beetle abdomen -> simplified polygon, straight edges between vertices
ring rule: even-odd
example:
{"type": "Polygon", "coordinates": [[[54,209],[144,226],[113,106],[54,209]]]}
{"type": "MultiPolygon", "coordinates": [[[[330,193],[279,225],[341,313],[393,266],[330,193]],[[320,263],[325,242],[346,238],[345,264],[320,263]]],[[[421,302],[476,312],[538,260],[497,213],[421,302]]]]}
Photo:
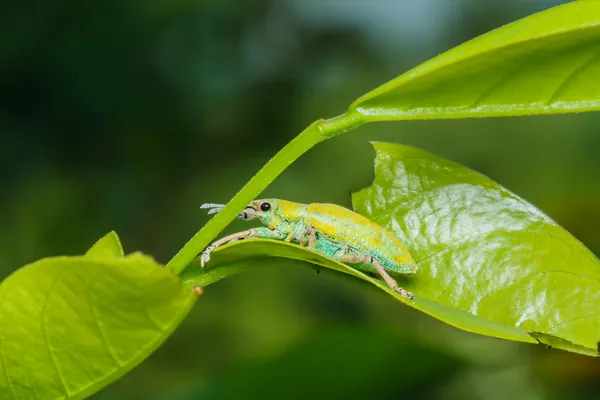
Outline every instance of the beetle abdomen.
{"type": "Polygon", "coordinates": [[[316,203],[307,205],[307,224],[315,227],[319,235],[327,237],[329,241],[350,247],[350,251],[363,255],[367,254],[372,256],[388,270],[399,274],[411,274],[416,273],[418,267],[409,253],[400,240],[396,238],[393,234],[374,222],[346,208],[333,204],[321,204],[316,203]]]}

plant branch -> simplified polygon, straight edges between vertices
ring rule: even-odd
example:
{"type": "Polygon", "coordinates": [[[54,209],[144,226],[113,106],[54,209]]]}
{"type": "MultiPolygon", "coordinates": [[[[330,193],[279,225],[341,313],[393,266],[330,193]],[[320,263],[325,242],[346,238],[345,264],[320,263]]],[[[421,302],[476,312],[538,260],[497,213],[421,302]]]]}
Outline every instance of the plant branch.
{"type": "Polygon", "coordinates": [[[193,260],[236,216],[247,204],[258,196],[271,182],[299,157],[318,143],[362,124],[361,116],[355,112],[350,111],[337,117],[326,120],[317,120],[309,126],[268,161],[248,183],[232,198],[230,202],[190,239],[185,245],[168,263],[167,267],[171,268],[179,275],[193,260]]]}

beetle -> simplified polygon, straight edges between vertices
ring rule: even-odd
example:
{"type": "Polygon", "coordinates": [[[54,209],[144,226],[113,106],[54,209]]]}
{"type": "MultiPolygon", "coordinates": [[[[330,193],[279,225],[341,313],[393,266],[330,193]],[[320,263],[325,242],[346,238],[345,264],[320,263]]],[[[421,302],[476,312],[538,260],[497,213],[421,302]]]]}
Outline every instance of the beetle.
{"type": "MultiPolygon", "coordinates": [[[[253,238],[272,239],[295,243],[360,270],[379,274],[391,289],[397,291],[405,298],[412,299],[414,295],[400,287],[390,274],[416,274],[418,267],[410,254],[399,239],[379,225],[365,217],[339,205],[315,203],[305,204],[279,199],[263,199],[253,201],[238,214],[238,218],[249,220],[259,219],[264,226],[232,234],[217,240],[205,249],[201,256],[202,268],[209,261],[211,252],[220,246],[240,239],[253,238]]],[[[205,203],[200,208],[209,209],[208,214],[218,213],[224,206],[223,204],[205,203]]]]}

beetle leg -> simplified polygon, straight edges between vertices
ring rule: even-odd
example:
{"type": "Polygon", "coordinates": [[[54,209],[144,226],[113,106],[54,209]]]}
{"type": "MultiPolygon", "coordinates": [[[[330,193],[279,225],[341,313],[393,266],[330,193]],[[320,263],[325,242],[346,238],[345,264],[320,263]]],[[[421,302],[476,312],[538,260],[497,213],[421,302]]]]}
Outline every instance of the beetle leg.
{"type": "Polygon", "coordinates": [[[315,249],[316,237],[316,230],[314,226],[310,226],[310,227],[305,229],[299,241],[299,245],[303,247],[307,247],[308,249],[313,250],[315,249]]]}
{"type": "Polygon", "coordinates": [[[210,254],[218,247],[231,242],[252,237],[267,239],[276,239],[280,240],[285,238],[287,234],[263,227],[258,227],[226,236],[214,242],[204,250],[201,256],[201,265],[203,269],[205,265],[210,259],[210,254]]]}
{"type": "Polygon", "coordinates": [[[235,233],[224,237],[214,242],[204,250],[201,256],[201,266],[203,269],[205,265],[210,259],[210,254],[218,247],[227,243],[238,240],[253,236],[254,234],[254,229],[250,229],[245,231],[235,233]]]}
{"type": "Polygon", "coordinates": [[[399,292],[402,296],[409,299],[413,299],[413,294],[398,286],[397,282],[386,272],[384,268],[380,263],[375,260],[372,260],[372,264],[374,265],[378,272],[392,290],[399,292]]]}
{"type": "Polygon", "coordinates": [[[314,250],[315,249],[316,237],[316,230],[314,226],[312,226],[307,229],[308,237],[308,247],[310,250],[314,250]]]}
{"type": "Polygon", "coordinates": [[[374,266],[377,270],[379,274],[384,280],[391,289],[400,293],[404,297],[409,299],[413,299],[413,294],[398,286],[397,282],[386,272],[384,267],[377,261],[373,257],[369,255],[345,254],[341,259],[342,262],[349,263],[361,263],[370,264],[374,266]]]}

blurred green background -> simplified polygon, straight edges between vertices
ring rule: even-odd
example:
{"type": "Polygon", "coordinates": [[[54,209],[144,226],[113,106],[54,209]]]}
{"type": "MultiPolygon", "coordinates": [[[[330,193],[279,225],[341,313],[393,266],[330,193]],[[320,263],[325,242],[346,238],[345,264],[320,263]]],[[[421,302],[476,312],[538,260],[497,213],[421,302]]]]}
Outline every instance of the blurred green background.
{"type": "MultiPolygon", "coordinates": [[[[455,45],[508,22],[562,2],[547,0],[482,1],[478,0],[285,0],[219,1],[164,0],[83,2],[74,0],[0,0],[0,273],[4,277],[20,266],[46,256],[82,253],[98,238],[113,228],[120,235],[127,252],[142,250],[165,263],[208,218],[197,206],[205,202],[226,202],[267,159],[316,118],[336,116],[363,93],[455,45]]],[[[600,389],[600,360],[536,346],[510,343],[462,332],[403,306],[390,297],[343,278],[308,269],[278,268],[237,276],[209,287],[182,325],[155,354],[130,373],[92,398],[99,399],[353,398],[480,399],[593,399],[600,389]]],[[[385,123],[368,125],[319,145],[286,171],[264,194],[302,202],[332,202],[350,206],[349,192],[368,185],[372,177],[370,140],[386,140],[417,146],[480,171],[536,205],[599,254],[600,156],[599,114],[589,114],[501,119],[385,123]]],[[[248,225],[236,220],[228,231],[242,230],[248,225]]]]}

